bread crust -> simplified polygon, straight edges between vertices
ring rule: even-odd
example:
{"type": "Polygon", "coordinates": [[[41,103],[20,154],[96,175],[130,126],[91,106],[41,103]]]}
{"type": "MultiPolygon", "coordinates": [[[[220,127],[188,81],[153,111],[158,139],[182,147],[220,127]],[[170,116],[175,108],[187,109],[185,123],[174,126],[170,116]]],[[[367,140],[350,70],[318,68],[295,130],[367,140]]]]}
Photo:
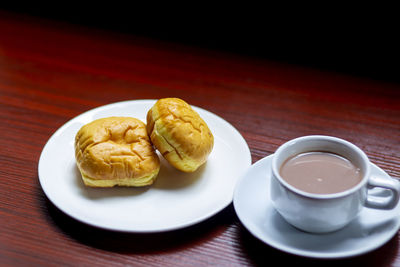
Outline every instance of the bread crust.
{"type": "Polygon", "coordinates": [[[185,172],[192,172],[207,161],[207,159],[213,148],[214,142],[214,138],[208,126],[195,110],[193,110],[189,104],[182,100],[177,98],[165,98],[157,101],[147,114],[147,131],[154,145],[168,162],[176,168],[185,172]]]}
{"type": "Polygon", "coordinates": [[[94,187],[111,187],[116,185],[125,186],[142,186],[149,185],[153,183],[160,169],[160,161],[151,143],[146,131],[146,125],[141,121],[137,119],[128,117],[108,117],[93,121],[83,126],[76,135],[75,140],[75,154],[77,165],[82,175],[82,179],[86,185],[94,187]]]}

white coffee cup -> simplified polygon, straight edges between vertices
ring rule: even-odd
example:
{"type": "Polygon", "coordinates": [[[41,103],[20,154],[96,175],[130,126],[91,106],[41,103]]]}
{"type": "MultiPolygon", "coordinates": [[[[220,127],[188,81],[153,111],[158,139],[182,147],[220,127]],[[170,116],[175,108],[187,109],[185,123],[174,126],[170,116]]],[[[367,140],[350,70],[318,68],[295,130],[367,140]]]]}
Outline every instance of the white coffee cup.
{"type": "Polygon", "coordinates": [[[360,212],[364,206],[371,208],[382,209],[390,209],[396,206],[399,200],[400,190],[400,182],[392,178],[371,176],[371,164],[365,153],[355,145],[342,139],[328,136],[315,135],[301,137],[288,141],[278,148],[273,157],[272,162],[272,171],[270,193],[273,205],[278,212],[288,222],[295,227],[307,232],[316,233],[326,233],[341,229],[354,219],[360,212]],[[320,194],[305,192],[287,183],[281,176],[279,171],[282,164],[288,159],[298,154],[313,151],[323,151],[337,154],[349,160],[359,167],[363,176],[361,181],[355,186],[347,190],[338,193],[328,194],[320,194]],[[379,187],[390,190],[392,193],[387,197],[376,197],[369,194],[368,193],[370,187],[379,187]]]}

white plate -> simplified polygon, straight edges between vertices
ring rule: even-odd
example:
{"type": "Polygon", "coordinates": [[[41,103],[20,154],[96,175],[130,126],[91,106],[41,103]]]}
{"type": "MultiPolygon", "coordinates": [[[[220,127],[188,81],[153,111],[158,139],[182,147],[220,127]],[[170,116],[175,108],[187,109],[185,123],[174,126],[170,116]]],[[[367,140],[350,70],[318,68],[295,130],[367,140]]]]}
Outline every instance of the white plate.
{"type": "Polygon", "coordinates": [[[84,186],[79,171],[76,166],[74,154],[74,138],[81,126],[98,118],[113,116],[128,116],[137,118],[145,122],[147,112],[156,100],[133,100],[106,105],[86,112],[69,121],[55,132],[43,149],[39,162],[38,170],[40,183],[45,193],[52,203],[65,213],[80,221],[90,225],[111,230],[143,233],[173,230],[189,226],[207,219],[221,210],[231,203],[235,185],[238,179],[251,164],[251,156],[247,143],[236,129],[226,121],[214,114],[198,107],[193,107],[207,123],[214,136],[214,147],[206,164],[199,168],[196,172],[188,174],[176,170],[171,167],[160,157],[162,165],[156,181],[152,186],[141,188],[118,187],[114,188],[89,188],[84,186]]]}
{"type": "MultiPolygon", "coordinates": [[[[343,258],[363,254],[379,247],[391,239],[397,232],[400,226],[400,203],[393,209],[389,211],[385,211],[367,208],[364,208],[358,217],[347,226],[341,230],[327,234],[312,234],[301,231],[295,228],[289,224],[276,212],[271,203],[269,194],[270,172],[272,155],[259,161],[250,167],[248,171],[240,178],[236,186],[233,203],[236,212],[240,220],[247,229],[256,237],[267,244],[280,250],[297,255],[318,258],[343,258]]],[[[389,176],[381,169],[372,163],[372,174],[376,174],[389,176]]],[[[380,190],[376,190],[375,194],[385,194],[387,191],[380,190]]]]}

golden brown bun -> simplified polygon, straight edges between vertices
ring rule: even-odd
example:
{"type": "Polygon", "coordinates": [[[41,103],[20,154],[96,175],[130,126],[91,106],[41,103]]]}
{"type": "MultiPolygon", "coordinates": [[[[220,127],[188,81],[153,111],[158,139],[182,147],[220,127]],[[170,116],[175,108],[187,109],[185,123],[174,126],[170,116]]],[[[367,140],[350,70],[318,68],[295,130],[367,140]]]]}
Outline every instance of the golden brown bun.
{"type": "Polygon", "coordinates": [[[183,100],[176,98],[165,98],[157,101],[147,114],[147,130],[151,140],[155,146],[169,163],[179,170],[186,172],[193,172],[206,161],[213,148],[214,140],[213,136],[207,125],[199,115],[183,100]]]}
{"type": "Polygon", "coordinates": [[[75,154],[78,167],[82,175],[82,179],[86,185],[96,187],[111,187],[116,185],[125,186],[142,186],[149,185],[153,183],[159,171],[160,165],[159,159],[148,137],[145,124],[138,119],[126,117],[110,117],[96,120],[83,126],[78,132],[75,139],[75,154]]]}

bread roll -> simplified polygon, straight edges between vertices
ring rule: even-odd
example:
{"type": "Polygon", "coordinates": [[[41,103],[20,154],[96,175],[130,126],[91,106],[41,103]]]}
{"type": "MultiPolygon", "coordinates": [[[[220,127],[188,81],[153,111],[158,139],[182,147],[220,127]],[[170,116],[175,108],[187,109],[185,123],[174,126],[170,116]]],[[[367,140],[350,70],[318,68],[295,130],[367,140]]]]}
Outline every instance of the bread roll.
{"type": "Polygon", "coordinates": [[[75,140],[75,153],[77,165],[81,173],[84,184],[93,187],[132,186],[142,186],[149,185],[153,183],[159,171],[160,165],[159,159],[148,137],[145,124],[138,119],[126,117],[111,117],[95,120],[85,125],[77,132],[75,140]]]}
{"type": "Polygon", "coordinates": [[[186,172],[193,172],[206,161],[213,148],[214,140],[212,133],[202,118],[183,100],[176,98],[165,98],[157,101],[147,114],[147,131],[153,143],[163,156],[171,165],[180,170],[186,172]]]}

